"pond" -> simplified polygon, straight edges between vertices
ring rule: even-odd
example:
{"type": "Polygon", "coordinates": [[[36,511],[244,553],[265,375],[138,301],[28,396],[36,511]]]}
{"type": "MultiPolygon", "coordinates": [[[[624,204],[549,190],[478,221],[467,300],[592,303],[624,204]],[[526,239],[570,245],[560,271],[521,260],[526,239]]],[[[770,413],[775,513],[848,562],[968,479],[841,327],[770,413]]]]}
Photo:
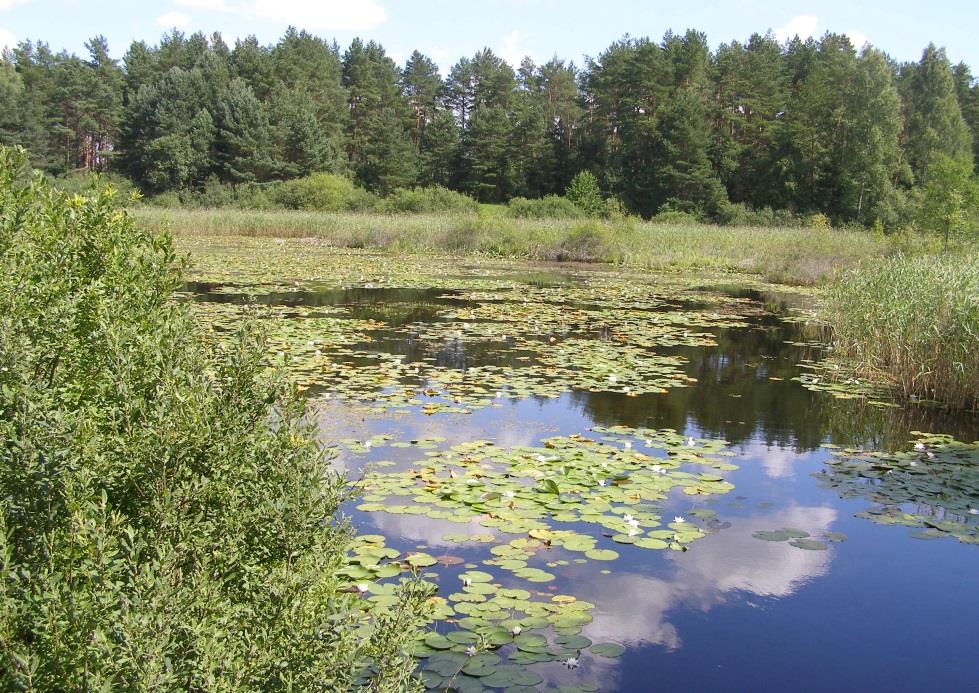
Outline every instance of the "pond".
{"type": "Polygon", "coordinates": [[[818,295],[730,275],[643,274],[616,269],[387,256],[333,250],[307,242],[186,240],[193,259],[189,293],[220,339],[248,314],[266,323],[270,332],[270,360],[292,371],[360,495],[345,508],[359,533],[346,573],[380,609],[393,603],[392,584],[416,572],[438,584],[438,620],[416,650],[423,679],[432,690],[679,690],[972,689],[979,683],[979,450],[957,441],[979,441],[979,416],[950,416],[931,406],[897,407],[870,384],[833,380],[823,332],[811,317],[818,295]]]}

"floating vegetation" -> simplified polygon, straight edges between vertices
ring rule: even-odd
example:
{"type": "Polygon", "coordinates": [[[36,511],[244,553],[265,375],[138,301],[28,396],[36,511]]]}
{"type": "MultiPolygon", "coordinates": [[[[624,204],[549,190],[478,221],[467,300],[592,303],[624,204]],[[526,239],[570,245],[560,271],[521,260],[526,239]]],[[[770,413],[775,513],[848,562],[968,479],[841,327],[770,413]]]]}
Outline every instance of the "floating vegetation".
{"type": "Polygon", "coordinates": [[[815,474],[822,484],[837,491],[844,498],[865,498],[874,504],[856,515],[883,525],[901,525],[922,530],[911,535],[917,538],[953,537],[964,543],[979,544],[979,442],[963,443],[946,436],[915,432],[916,439],[910,450],[891,452],[851,450],[833,450],[833,457],[825,469],[815,474]]]}
{"type": "MultiPolygon", "coordinates": [[[[806,361],[795,379],[799,353],[819,359],[826,346],[805,333],[788,348],[772,311],[788,321],[813,319],[803,308],[786,318],[784,306],[766,306],[755,292],[711,289],[732,279],[610,271],[544,270],[529,277],[526,264],[423,257],[407,258],[322,248],[311,243],[283,242],[272,254],[246,240],[239,248],[195,254],[199,314],[219,344],[247,317],[257,317],[269,327],[268,363],[285,366],[325,417],[339,415],[344,433],[332,435],[344,464],[363,473],[354,484],[353,519],[378,528],[353,540],[341,570],[348,598],[378,614],[396,604],[401,583],[418,580],[435,583],[429,630],[411,646],[420,682],[433,691],[539,690],[596,691],[598,684],[566,678],[570,671],[600,672],[637,640],[624,630],[609,630],[604,596],[573,585],[578,578],[617,581],[640,565],[692,568],[720,544],[727,526],[710,502],[732,491],[733,452],[723,440],[698,439],[669,428],[606,426],[524,419],[525,412],[563,396],[597,421],[684,426],[681,418],[662,420],[645,408],[662,393],[688,387],[664,404],[713,392],[725,395],[718,427],[743,440],[756,423],[738,409],[755,407],[753,387],[794,394],[808,406],[813,399],[793,384],[841,398],[888,404],[890,394],[873,384],[843,375],[828,362],[806,361]],[[744,370],[742,389],[723,382],[713,361],[744,370]],[[746,354],[731,347],[748,331],[746,354]],[[246,305],[254,293],[261,307],[246,305]]],[[[976,449],[947,439],[921,438],[922,449],[895,455],[840,449],[821,479],[845,497],[865,497],[875,504],[862,515],[886,524],[907,524],[923,539],[951,536],[976,544],[976,449]]],[[[793,564],[821,564],[834,558],[827,548],[848,538],[807,516],[776,516],[752,534],[757,540],[785,544],[793,564]]],[[[781,560],[777,553],[745,539],[755,550],[781,560]]],[[[751,505],[739,497],[724,505],[735,510],[751,505]]],[[[814,424],[809,446],[824,440],[814,424]]],[[[781,415],[784,399],[770,404],[781,415]]]]}
{"type": "Polygon", "coordinates": [[[830,360],[822,361],[804,361],[798,365],[805,371],[793,379],[812,391],[827,393],[836,399],[862,399],[875,406],[890,407],[899,406],[893,403],[893,391],[882,383],[860,378],[850,372],[839,364],[830,360]]]}
{"type": "MultiPolygon", "coordinates": [[[[592,619],[593,605],[568,594],[535,599],[535,590],[556,580],[552,570],[578,562],[615,563],[623,550],[685,550],[708,531],[681,516],[663,518],[662,507],[674,490],[689,496],[720,495],[734,488],[720,473],[734,469],[723,441],[690,439],[672,430],[637,429],[619,426],[594,428],[597,438],[580,435],[546,437],[540,446],[501,447],[488,440],[469,441],[443,449],[431,443],[423,459],[408,461],[397,471],[369,471],[358,484],[362,493],[359,511],[420,516],[452,523],[489,529],[475,534],[445,531],[444,540],[455,543],[492,544],[489,557],[482,559],[482,569],[467,569],[456,576],[459,582],[439,593],[441,616],[434,629],[412,651],[421,659],[422,680],[430,690],[475,690],[539,685],[543,679],[525,666],[558,660],[573,670],[582,656],[619,657],[626,649],[617,643],[593,643],[580,632],[592,619]],[[523,582],[527,588],[503,586],[523,582]]],[[[403,571],[428,568],[442,562],[435,554],[421,551],[399,555],[371,536],[359,538],[345,574],[354,581],[398,577],[403,571]]],[[[387,603],[389,593],[369,582],[363,587],[375,605],[387,603]]],[[[345,441],[355,452],[365,441],[345,441]]],[[[713,518],[711,511],[690,516],[713,518]]]]}
{"type": "MultiPolygon", "coordinates": [[[[760,530],[753,533],[753,537],[760,540],[774,542],[786,542],[790,545],[799,549],[819,551],[828,549],[827,544],[811,537],[810,533],[801,529],[789,528],[784,528],[776,530],[760,530]]],[[[843,537],[843,539],[834,539],[834,541],[841,541],[845,540],[845,535],[837,534],[836,537],[843,537]]],[[[823,536],[827,541],[831,541],[829,532],[823,536]]]]}
{"type": "Polygon", "coordinates": [[[268,256],[221,256],[218,264],[209,253],[195,257],[195,274],[206,290],[196,312],[200,320],[210,325],[219,340],[250,315],[268,324],[269,362],[287,367],[312,398],[344,401],[374,413],[419,409],[426,414],[462,414],[529,397],[553,398],[575,390],[617,393],[632,396],[662,393],[692,384],[682,357],[657,353],[657,349],[717,345],[712,329],[745,327],[765,312],[756,302],[708,290],[673,274],[654,278],[611,272],[581,272],[554,284],[526,285],[523,266],[503,263],[458,267],[449,275],[436,259],[401,259],[318,249],[316,253],[294,255],[301,246],[287,244],[268,256]],[[389,309],[346,303],[346,290],[366,301],[374,290],[395,301],[398,291],[427,300],[425,319],[401,324],[389,309]],[[254,293],[263,307],[249,307],[242,298],[254,293]],[[394,344],[409,345],[409,353],[395,353],[394,344]]]}

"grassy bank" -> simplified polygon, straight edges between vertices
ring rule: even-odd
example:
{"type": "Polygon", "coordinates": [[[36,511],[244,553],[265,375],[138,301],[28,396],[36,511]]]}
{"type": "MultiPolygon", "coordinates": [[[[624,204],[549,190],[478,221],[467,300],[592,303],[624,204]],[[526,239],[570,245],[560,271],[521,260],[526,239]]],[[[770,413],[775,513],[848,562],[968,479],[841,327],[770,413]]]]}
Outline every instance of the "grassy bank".
{"type": "Polygon", "coordinates": [[[825,309],[827,317],[834,328],[834,338],[839,352],[868,377],[890,381],[899,386],[907,396],[939,400],[953,407],[979,408],[979,255],[949,257],[897,257],[864,265],[844,273],[828,292],[825,309]]]}
{"type": "Polygon", "coordinates": [[[825,281],[841,267],[852,266],[862,259],[887,256],[908,243],[907,239],[884,238],[867,232],[818,229],[787,229],[756,227],[719,227],[704,225],[666,225],[630,220],[611,222],[568,220],[517,220],[495,215],[387,215],[285,211],[197,210],[138,208],[133,213],[138,223],[148,229],[167,228],[179,236],[315,237],[337,247],[376,248],[392,252],[474,254],[539,261],[579,261],[613,263],[649,269],[704,269],[758,273],[770,280],[789,284],[817,284],[825,281]]]}

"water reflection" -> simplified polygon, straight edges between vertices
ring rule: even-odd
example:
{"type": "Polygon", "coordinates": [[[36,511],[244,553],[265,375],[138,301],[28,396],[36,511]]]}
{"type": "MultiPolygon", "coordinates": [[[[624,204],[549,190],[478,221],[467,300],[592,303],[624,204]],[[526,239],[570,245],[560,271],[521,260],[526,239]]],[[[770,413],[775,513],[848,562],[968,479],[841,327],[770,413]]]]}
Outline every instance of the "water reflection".
{"type": "MultiPolygon", "coordinates": [[[[708,658],[742,666],[764,683],[768,662],[751,651],[750,635],[791,651],[782,658],[787,662],[810,645],[806,633],[817,631],[829,617],[851,640],[822,644],[837,657],[809,667],[818,673],[810,687],[847,685],[859,665],[865,681],[922,681],[912,657],[925,630],[937,655],[955,660],[944,668],[945,682],[976,681],[974,661],[966,656],[979,614],[974,595],[979,588],[979,552],[970,546],[920,542],[852,516],[866,507],[866,502],[848,500],[842,488],[820,489],[812,477],[828,455],[818,448],[829,441],[844,446],[896,449],[906,445],[911,430],[941,431],[963,440],[979,440],[979,416],[954,416],[932,408],[883,408],[812,392],[793,381],[801,361],[823,357],[819,347],[798,345],[809,337],[799,325],[782,323],[774,313],[798,306],[797,300],[742,291],[741,297],[764,301],[772,314],[753,320],[750,328],[712,330],[718,346],[660,349],[660,353],[681,355],[696,383],[664,394],[633,397],[612,393],[570,392],[558,398],[509,401],[465,415],[422,416],[416,412],[368,416],[337,401],[323,403],[319,413],[325,441],[387,433],[402,441],[437,435],[446,439],[443,446],[484,438],[506,447],[534,445],[547,436],[580,433],[595,425],[670,428],[696,436],[723,438],[733,444],[740,469],[729,475],[738,497],[711,505],[720,513],[714,532],[681,554],[616,546],[621,558],[607,564],[576,564],[554,569],[557,581],[539,589],[541,594],[568,593],[596,604],[593,621],[583,632],[595,641],[617,641],[633,648],[623,660],[586,657],[579,672],[568,672],[555,663],[540,666],[550,682],[574,685],[588,679],[601,681],[603,690],[647,690],[652,672],[673,667],[679,670],[661,679],[674,687],[708,689],[719,674],[702,666],[708,658]],[[785,543],[756,540],[753,532],[796,526],[816,536],[828,530],[845,530],[850,539],[825,551],[806,551],[785,543]],[[745,624],[745,610],[766,611],[753,633],[745,624]],[[886,630],[887,647],[873,655],[870,643],[886,630]],[[723,615],[726,609],[737,610],[737,618],[723,615]]],[[[355,350],[403,355],[407,363],[427,360],[458,371],[484,364],[519,367],[524,357],[509,341],[424,340],[409,326],[440,321],[445,306],[463,303],[446,290],[349,290],[326,292],[280,292],[267,301],[306,306],[343,306],[348,316],[383,320],[390,328],[373,332],[355,350]]],[[[351,511],[358,528],[379,530],[401,549],[425,546],[478,563],[487,556],[485,545],[460,545],[442,538],[450,533],[494,534],[477,523],[458,524],[417,515],[365,514],[351,511]]],[[[402,465],[424,457],[418,450],[380,447],[365,456],[341,450],[338,463],[357,474],[368,461],[389,460],[402,465]]],[[[699,505],[688,497],[670,497],[662,506],[666,518],[699,505]]],[[[541,289],[552,285],[551,280],[537,276],[524,279],[541,289]]],[[[242,297],[217,294],[215,300],[242,301],[242,297]]],[[[536,558],[535,566],[554,559],[553,555],[536,558]]],[[[928,498],[907,498],[928,508],[928,498]]],[[[899,505],[903,497],[884,499],[899,505]]]]}

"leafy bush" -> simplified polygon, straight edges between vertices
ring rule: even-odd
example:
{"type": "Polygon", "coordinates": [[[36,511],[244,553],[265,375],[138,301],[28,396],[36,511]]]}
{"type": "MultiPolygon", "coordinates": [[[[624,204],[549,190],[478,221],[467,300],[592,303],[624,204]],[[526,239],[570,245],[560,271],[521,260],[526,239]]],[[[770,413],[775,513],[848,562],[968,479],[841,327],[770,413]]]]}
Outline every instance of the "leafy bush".
{"type": "Polygon", "coordinates": [[[948,258],[910,258],[902,256],[864,266],[843,274],[829,292],[826,302],[826,314],[834,329],[834,339],[838,352],[851,360],[862,373],[875,378],[882,377],[895,383],[908,395],[939,400],[955,407],[979,407],[979,351],[976,347],[979,334],[979,260],[973,255],[948,258]]]}
{"type": "Polygon", "coordinates": [[[127,199],[136,188],[130,180],[124,176],[113,173],[94,173],[87,171],[77,171],[66,176],[52,179],[53,184],[66,193],[71,194],[87,194],[98,188],[108,185],[116,189],[122,199],[127,199]]]}
{"type": "Polygon", "coordinates": [[[828,216],[822,213],[817,213],[809,216],[805,224],[810,228],[817,230],[832,230],[832,223],[828,216]]]}
{"type": "Polygon", "coordinates": [[[625,219],[629,216],[628,211],[620,199],[613,197],[609,197],[604,202],[604,207],[603,216],[610,221],[620,221],[625,219]]]}
{"type": "Polygon", "coordinates": [[[595,217],[603,216],[606,212],[606,205],[597,178],[590,171],[582,171],[576,175],[569,185],[565,193],[565,197],[590,216],[595,217]]]}
{"type": "Polygon", "coordinates": [[[393,213],[469,213],[476,214],[479,210],[479,204],[471,198],[463,194],[453,191],[441,186],[435,186],[426,188],[398,189],[382,201],[382,210],[393,213]]]}
{"type": "Polygon", "coordinates": [[[700,219],[693,213],[685,211],[668,209],[659,212],[650,219],[651,222],[657,224],[665,224],[677,226],[696,225],[701,223],[700,219]]]}
{"type": "Polygon", "coordinates": [[[506,213],[508,217],[520,219],[580,219],[586,216],[585,212],[568,199],[553,194],[540,199],[528,199],[520,197],[514,198],[508,203],[506,213]]]}
{"type": "Polygon", "coordinates": [[[271,194],[274,201],[287,208],[311,211],[328,211],[332,212],[347,211],[353,201],[362,199],[353,183],[345,177],[327,173],[316,173],[307,177],[284,181],[273,187],[271,194]]]}
{"type": "Polygon", "coordinates": [[[169,237],[143,231],[115,207],[110,191],[102,189],[89,198],[52,191],[43,180],[18,185],[15,174],[24,154],[0,148],[0,653],[2,690],[356,690],[401,690],[408,686],[414,661],[405,651],[428,593],[416,582],[402,587],[403,604],[372,620],[339,581],[350,530],[334,519],[346,485],[319,446],[294,387],[265,366],[262,334],[244,329],[230,347],[211,342],[194,323],[191,307],[171,299],[181,284],[181,268],[169,237]]]}
{"type": "Polygon", "coordinates": [[[561,243],[558,260],[566,260],[588,262],[594,262],[604,257],[606,249],[606,232],[602,225],[596,222],[590,221],[583,224],[578,225],[571,229],[561,243]]]}

